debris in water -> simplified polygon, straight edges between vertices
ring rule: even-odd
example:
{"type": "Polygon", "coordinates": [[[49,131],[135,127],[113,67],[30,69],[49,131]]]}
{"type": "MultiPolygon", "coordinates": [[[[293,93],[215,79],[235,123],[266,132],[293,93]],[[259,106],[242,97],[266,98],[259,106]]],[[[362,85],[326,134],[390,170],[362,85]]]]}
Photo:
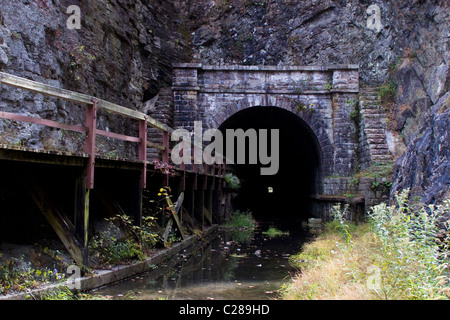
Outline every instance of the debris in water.
{"type": "Polygon", "coordinates": [[[262,264],[258,264],[257,267],[262,267],[262,264]]]}

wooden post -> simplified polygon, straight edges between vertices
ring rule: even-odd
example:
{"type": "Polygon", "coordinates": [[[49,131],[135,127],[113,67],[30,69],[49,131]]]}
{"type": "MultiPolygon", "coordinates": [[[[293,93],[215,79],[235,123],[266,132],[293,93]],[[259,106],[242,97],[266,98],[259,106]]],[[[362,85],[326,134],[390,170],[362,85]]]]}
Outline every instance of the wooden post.
{"type": "MultiPolygon", "coordinates": [[[[170,151],[169,140],[169,132],[167,131],[163,131],[163,142],[164,150],[162,153],[162,162],[165,163],[169,164],[169,155],[170,151]]],[[[169,185],[169,176],[167,173],[165,176],[164,185],[167,186],[169,185]]]]}
{"type": "Polygon", "coordinates": [[[93,105],[88,105],[86,108],[86,121],[87,133],[85,139],[85,151],[89,156],[89,158],[86,167],[87,176],[86,177],[86,184],[89,189],[94,189],[94,178],[95,160],[96,138],[96,120],[97,116],[98,100],[93,99],[93,105]]]}
{"type": "Polygon", "coordinates": [[[139,147],[139,160],[142,161],[141,173],[140,180],[140,184],[141,188],[145,189],[146,187],[147,162],[147,121],[148,117],[146,115],[145,120],[140,120],[139,123],[139,136],[140,140],[139,147]]]}
{"type": "Polygon", "coordinates": [[[196,218],[200,223],[203,228],[204,224],[204,193],[203,184],[199,184],[201,188],[196,188],[198,189],[194,191],[195,195],[194,198],[195,198],[194,211],[194,215],[196,218]]]}
{"type": "Polygon", "coordinates": [[[205,189],[205,214],[211,225],[213,222],[213,192],[212,188],[207,186],[205,189]]]}
{"type": "Polygon", "coordinates": [[[187,212],[187,214],[191,219],[195,221],[194,211],[195,201],[194,183],[191,177],[187,177],[186,181],[187,181],[186,187],[184,193],[185,191],[185,204],[183,205],[187,212]]]}
{"type": "Polygon", "coordinates": [[[74,214],[75,234],[80,241],[83,260],[83,265],[88,265],[88,235],[89,213],[89,209],[90,189],[86,187],[86,177],[84,173],[83,175],[76,179],[75,184],[75,216],[74,214]]]}
{"type": "Polygon", "coordinates": [[[131,217],[133,217],[134,224],[137,226],[141,227],[142,225],[142,219],[143,189],[143,184],[141,179],[143,179],[143,178],[142,174],[132,180],[131,194],[130,198],[131,202],[130,208],[131,212],[131,217]]]}

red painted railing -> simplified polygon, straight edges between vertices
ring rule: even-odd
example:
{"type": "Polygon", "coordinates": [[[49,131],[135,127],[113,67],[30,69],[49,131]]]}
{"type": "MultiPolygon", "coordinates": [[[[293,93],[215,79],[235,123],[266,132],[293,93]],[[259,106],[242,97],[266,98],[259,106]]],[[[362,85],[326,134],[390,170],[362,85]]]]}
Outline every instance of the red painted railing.
{"type": "MultiPolygon", "coordinates": [[[[86,105],[85,122],[85,126],[77,125],[72,125],[61,123],[51,120],[43,119],[12,113],[0,111],[0,119],[5,119],[31,123],[77,132],[85,133],[84,147],[84,151],[88,156],[86,167],[87,176],[86,179],[87,188],[94,189],[94,184],[96,137],[98,135],[129,142],[138,143],[138,162],[142,164],[141,169],[141,187],[146,189],[147,159],[147,147],[151,148],[155,148],[162,151],[162,162],[169,163],[169,156],[170,152],[169,137],[173,129],[143,113],[103,100],[87,95],[59,88],[5,73],[0,72],[0,83],[10,86],[86,105]],[[139,121],[139,136],[137,137],[101,130],[97,128],[97,113],[99,109],[104,109],[116,114],[139,121]],[[163,132],[163,145],[158,144],[147,140],[147,128],[150,126],[163,132]]],[[[210,167],[210,174],[214,179],[216,176],[215,170],[218,169],[218,177],[223,178],[225,174],[225,164],[221,165],[203,166],[203,175],[207,175],[208,167],[210,167]]],[[[181,164],[180,168],[184,178],[186,170],[185,166],[181,164]]],[[[194,173],[198,174],[198,168],[194,165],[194,173]]],[[[168,175],[165,180],[168,182],[168,175]]]]}

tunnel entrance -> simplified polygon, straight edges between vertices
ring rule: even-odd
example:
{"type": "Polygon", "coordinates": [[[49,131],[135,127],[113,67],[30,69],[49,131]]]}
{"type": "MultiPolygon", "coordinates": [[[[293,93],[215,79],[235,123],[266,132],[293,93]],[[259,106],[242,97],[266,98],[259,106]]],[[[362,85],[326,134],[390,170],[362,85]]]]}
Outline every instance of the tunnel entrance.
{"type": "MultiPolygon", "coordinates": [[[[236,113],[223,122],[219,128],[222,132],[226,142],[226,129],[268,129],[279,129],[279,171],[274,175],[261,175],[260,168],[268,165],[256,164],[234,164],[235,174],[241,179],[241,187],[238,195],[234,200],[235,209],[244,210],[249,209],[257,219],[278,218],[307,218],[313,216],[311,195],[316,194],[318,190],[321,156],[320,147],[315,135],[311,129],[300,117],[289,111],[276,107],[267,107],[263,106],[244,109],[236,113]]],[[[248,156],[248,140],[246,146],[246,153],[248,156]]]]}

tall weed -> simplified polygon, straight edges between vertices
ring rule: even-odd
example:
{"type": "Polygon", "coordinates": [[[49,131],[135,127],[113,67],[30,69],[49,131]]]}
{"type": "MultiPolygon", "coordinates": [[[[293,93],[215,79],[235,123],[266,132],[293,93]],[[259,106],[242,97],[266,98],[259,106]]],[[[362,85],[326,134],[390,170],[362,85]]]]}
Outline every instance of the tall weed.
{"type": "Polygon", "coordinates": [[[397,299],[402,298],[415,299],[444,298],[442,284],[448,285],[449,271],[448,246],[440,247],[436,237],[439,226],[439,220],[450,208],[450,201],[444,201],[443,205],[425,205],[420,203],[408,204],[408,196],[410,191],[406,190],[396,196],[396,203],[391,206],[383,204],[373,207],[373,211],[369,215],[372,228],[377,246],[376,259],[375,265],[381,269],[381,285],[376,293],[383,299],[397,299]]]}

